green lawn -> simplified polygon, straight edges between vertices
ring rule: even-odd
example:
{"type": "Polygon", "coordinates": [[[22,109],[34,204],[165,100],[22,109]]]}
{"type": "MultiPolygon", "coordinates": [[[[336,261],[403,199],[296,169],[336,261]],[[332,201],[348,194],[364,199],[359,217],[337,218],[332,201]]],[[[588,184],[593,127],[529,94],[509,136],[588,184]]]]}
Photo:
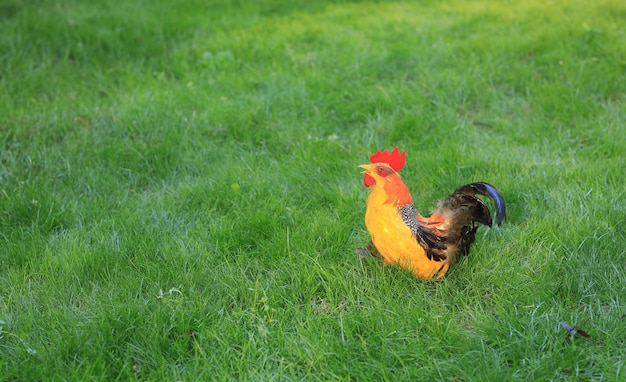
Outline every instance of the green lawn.
{"type": "Polygon", "coordinates": [[[621,381],[626,377],[626,3],[621,0],[356,2],[352,1],[87,1],[3,0],[0,5],[0,381],[99,380],[410,380],[414,381],[579,380],[621,381]],[[508,220],[501,228],[481,230],[471,253],[438,282],[420,282],[408,272],[370,260],[361,261],[354,250],[370,240],[363,221],[367,191],[358,168],[375,150],[398,146],[408,154],[402,174],[422,214],[461,184],[484,180],[498,186],[508,203],[508,220]],[[559,320],[585,329],[592,338],[566,339],[559,320]]]}

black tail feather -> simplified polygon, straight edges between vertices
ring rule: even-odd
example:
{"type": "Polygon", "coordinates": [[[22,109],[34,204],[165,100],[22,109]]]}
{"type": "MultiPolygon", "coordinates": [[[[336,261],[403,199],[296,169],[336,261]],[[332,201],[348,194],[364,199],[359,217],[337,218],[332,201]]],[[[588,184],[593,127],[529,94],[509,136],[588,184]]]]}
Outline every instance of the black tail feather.
{"type": "Polygon", "coordinates": [[[506,205],[504,199],[499,191],[495,187],[488,183],[482,182],[477,182],[462,186],[455,190],[454,194],[464,194],[474,196],[478,194],[488,197],[494,205],[496,209],[495,221],[499,227],[506,218],[506,205]]]}
{"type": "Polygon", "coordinates": [[[477,197],[477,195],[488,197],[495,207],[495,223],[500,226],[506,217],[506,207],[504,199],[498,190],[490,184],[482,182],[478,182],[465,185],[458,188],[449,196],[441,202],[433,214],[444,218],[445,222],[442,227],[438,227],[441,231],[441,240],[447,248],[443,252],[444,258],[452,258],[456,253],[467,254],[471,245],[475,240],[478,223],[492,227],[492,218],[491,213],[484,201],[477,197]]]}

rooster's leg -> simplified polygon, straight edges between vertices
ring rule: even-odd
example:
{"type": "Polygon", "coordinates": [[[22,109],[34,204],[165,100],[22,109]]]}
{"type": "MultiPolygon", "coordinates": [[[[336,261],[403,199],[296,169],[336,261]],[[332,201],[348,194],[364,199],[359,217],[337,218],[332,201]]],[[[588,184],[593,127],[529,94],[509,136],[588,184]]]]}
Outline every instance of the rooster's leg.
{"type": "Polygon", "coordinates": [[[359,255],[361,259],[363,259],[367,257],[372,256],[372,257],[382,259],[382,256],[378,251],[372,242],[370,240],[366,246],[365,248],[357,248],[357,252],[359,255]]]}

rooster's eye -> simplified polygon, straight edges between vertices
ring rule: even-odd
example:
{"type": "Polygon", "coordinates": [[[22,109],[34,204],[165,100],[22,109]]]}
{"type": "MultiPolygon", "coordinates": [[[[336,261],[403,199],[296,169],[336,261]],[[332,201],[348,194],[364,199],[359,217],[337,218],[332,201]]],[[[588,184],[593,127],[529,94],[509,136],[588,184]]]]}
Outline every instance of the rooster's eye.
{"type": "Polygon", "coordinates": [[[385,166],[380,165],[376,167],[376,170],[379,176],[384,177],[385,177],[392,173],[392,170],[389,168],[385,166]]]}

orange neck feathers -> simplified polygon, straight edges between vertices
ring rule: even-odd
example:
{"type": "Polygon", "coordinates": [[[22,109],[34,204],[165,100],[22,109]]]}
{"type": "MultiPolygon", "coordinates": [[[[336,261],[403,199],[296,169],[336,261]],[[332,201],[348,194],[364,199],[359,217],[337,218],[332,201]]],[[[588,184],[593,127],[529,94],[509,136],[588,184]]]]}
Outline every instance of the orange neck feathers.
{"type": "Polygon", "coordinates": [[[382,187],[387,196],[386,203],[391,203],[395,205],[393,206],[399,207],[403,206],[407,204],[412,203],[412,197],[408,188],[404,183],[398,174],[392,174],[385,178],[385,181],[382,185],[382,187]]]}

